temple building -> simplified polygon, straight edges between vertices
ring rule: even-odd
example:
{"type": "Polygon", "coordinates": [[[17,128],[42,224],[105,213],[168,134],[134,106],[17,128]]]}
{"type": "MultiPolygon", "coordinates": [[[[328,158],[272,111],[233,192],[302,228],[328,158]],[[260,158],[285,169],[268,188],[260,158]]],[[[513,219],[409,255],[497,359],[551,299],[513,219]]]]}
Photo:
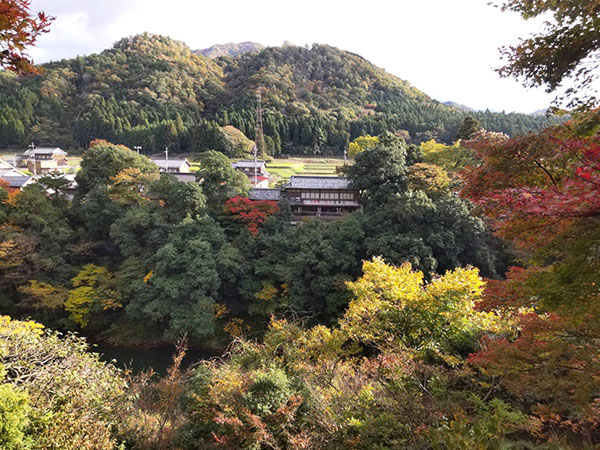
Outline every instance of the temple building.
{"type": "Polygon", "coordinates": [[[358,191],[350,187],[350,183],[347,178],[322,176],[292,176],[283,189],[283,195],[290,204],[295,218],[310,217],[317,217],[325,219],[330,219],[343,216],[360,208],[358,191]]]}

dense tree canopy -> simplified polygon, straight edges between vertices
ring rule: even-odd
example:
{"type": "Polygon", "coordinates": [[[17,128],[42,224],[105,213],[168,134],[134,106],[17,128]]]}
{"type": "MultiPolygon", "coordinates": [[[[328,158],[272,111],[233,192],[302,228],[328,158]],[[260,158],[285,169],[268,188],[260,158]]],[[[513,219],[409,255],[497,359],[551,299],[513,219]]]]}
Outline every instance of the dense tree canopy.
{"type": "MultiPolygon", "coordinates": [[[[457,113],[352,54],[326,46],[271,48],[215,62],[193,54],[182,44],[157,36],[143,35],[125,39],[103,54],[50,64],[42,78],[26,79],[0,72],[0,142],[19,143],[33,135],[85,147],[74,201],[66,197],[64,180],[53,174],[17,191],[0,182],[0,313],[36,319],[62,332],[47,331],[39,323],[0,316],[0,447],[10,449],[368,449],[555,449],[596,448],[600,442],[600,317],[598,280],[600,276],[600,149],[598,111],[574,115],[570,122],[513,139],[478,125],[517,134],[551,119],[528,122],[527,116],[457,113]],[[232,169],[228,155],[237,155],[249,147],[254,123],[255,91],[263,86],[265,145],[271,154],[292,149],[311,154],[352,148],[354,164],[342,168],[360,195],[361,209],[336,220],[306,220],[292,225],[290,203],[248,199],[248,177],[232,169]],[[136,376],[101,362],[71,330],[114,343],[151,345],[179,342],[173,365],[162,378],[149,371],[136,376]],[[198,152],[200,166],[194,182],[182,183],[125,146],[96,139],[110,136],[115,142],[198,152]],[[230,344],[223,358],[198,363],[183,371],[184,335],[193,344],[230,344]],[[450,144],[457,131],[463,139],[450,144]]],[[[597,2],[509,2],[503,6],[533,17],[541,11],[554,11],[561,39],[551,41],[561,62],[570,49],[575,28],[586,52],[596,19],[581,16],[582,12],[596,13],[597,2]]],[[[515,57],[547,55],[537,35],[515,57]]],[[[576,69],[583,53],[572,53],[566,67],[552,66],[558,79],[576,69]]]]}
{"type": "MultiPolygon", "coordinates": [[[[407,136],[416,143],[432,139],[447,143],[452,141],[465,117],[465,112],[436,102],[407,83],[374,66],[359,56],[322,44],[307,48],[286,45],[237,56],[212,60],[193,53],[183,43],[160,36],[144,34],[120,40],[113,47],[98,54],[45,64],[43,74],[38,77],[19,77],[9,73],[0,73],[0,147],[24,146],[30,143],[59,145],[65,148],[86,148],[93,139],[104,139],[131,147],[140,146],[148,155],[168,148],[174,152],[201,152],[215,149],[232,157],[248,150],[228,127],[236,128],[247,138],[254,139],[257,107],[256,90],[261,88],[265,146],[268,154],[342,154],[352,140],[364,135],[377,136],[386,131],[407,136]]],[[[510,113],[475,112],[471,114],[487,129],[515,135],[538,130],[545,125],[558,122],[556,118],[510,113]]]]}

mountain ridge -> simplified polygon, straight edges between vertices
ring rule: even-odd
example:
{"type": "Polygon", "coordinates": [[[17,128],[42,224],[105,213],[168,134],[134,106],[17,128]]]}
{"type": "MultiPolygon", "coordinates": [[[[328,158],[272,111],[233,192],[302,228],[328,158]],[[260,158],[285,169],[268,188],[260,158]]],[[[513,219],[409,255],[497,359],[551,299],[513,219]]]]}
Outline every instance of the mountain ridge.
{"type": "MultiPolygon", "coordinates": [[[[151,151],[170,146],[175,151],[200,151],[206,149],[206,132],[215,133],[215,126],[231,125],[253,138],[257,104],[256,93],[260,87],[262,96],[265,139],[269,153],[317,154],[322,153],[341,154],[351,139],[364,134],[377,135],[384,131],[400,134],[415,142],[432,139],[450,143],[467,113],[440,103],[403,80],[372,64],[362,56],[326,45],[316,44],[309,48],[290,45],[263,48],[259,51],[212,59],[193,51],[185,44],[165,36],[144,33],[122,39],[101,53],[44,64],[44,74],[36,77],[22,77],[0,72],[0,146],[26,145],[30,142],[59,145],[69,148],[86,147],[90,140],[100,138],[131,146],[140,145],[151,151]]],[[[513,135],[537,130],[556,121],[551,118],[512,114],[473,112],[474,116],[488,129],[513,135]]]]}
{"type": "Polygon", "coordinates": [[[245,42],[235,43],[231,42],[224,44],[215,44],[210,47],[204,49],[194,50],[191,52],[198,54],[200,54],[211,59],[225,56],[234,57],[246,53],[260,51],[266,47],[262,44],[250,41],[243,41],[245,42]]]}

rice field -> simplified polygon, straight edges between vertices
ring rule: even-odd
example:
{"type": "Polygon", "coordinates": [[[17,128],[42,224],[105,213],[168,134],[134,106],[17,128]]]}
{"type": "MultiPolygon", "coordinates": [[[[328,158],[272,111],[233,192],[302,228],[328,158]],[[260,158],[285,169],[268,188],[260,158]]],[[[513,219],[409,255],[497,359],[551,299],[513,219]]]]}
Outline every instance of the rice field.
{"type": "Polygon", "coordinates": [[[266,166],[268,171],[280,181],[289,179],[292,175],[319,176],[336,176],[336,168],[343,165],[343,159],[331,158],[287,158],[285,159],[276,159],[272,162],[268,162],[266,166]]]}

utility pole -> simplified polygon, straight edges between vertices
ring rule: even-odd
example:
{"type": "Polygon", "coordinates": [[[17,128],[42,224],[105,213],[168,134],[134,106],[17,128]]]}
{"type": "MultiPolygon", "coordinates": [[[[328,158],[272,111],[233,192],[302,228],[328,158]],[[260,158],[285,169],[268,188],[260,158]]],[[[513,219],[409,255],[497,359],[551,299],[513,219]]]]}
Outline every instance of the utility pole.
{"type": "Polygon", "coordinates": [[[33,142],[32,141],[28,148],[32,150],[32,154],[31,156],[33,161],[34,175],[35,176],[37,176],[37,167],[35,155],[34,150],[35,150],[35,146],[33,142]]]}
{"type": "Polygon", "coordinates": [[[165,147],[165,172],[168,173],[168,147],[165,147]]]}
{"type": "Polygon", "coordinates": [[[343,155],[344,159],[344,165],[346,165],[347,161],[347,150],[345,147],[343,155]]]}

